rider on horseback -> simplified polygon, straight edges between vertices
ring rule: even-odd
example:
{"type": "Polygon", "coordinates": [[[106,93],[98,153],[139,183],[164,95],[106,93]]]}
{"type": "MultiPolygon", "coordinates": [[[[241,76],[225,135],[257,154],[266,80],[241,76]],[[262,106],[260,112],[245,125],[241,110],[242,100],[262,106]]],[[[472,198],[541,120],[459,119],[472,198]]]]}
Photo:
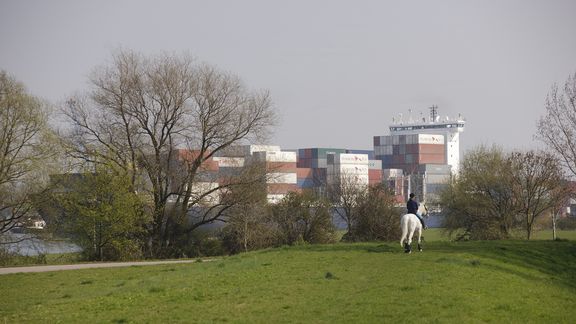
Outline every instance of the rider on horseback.
{"type": "Polygon", "coordinates": [[[427,229],[427,227],[424,222],[422,215],[420,215],[419,211],[418,213],[419,205],[415,198],[415,194],[414,193],[410,193],[409,197],[410,197],[408,201],[407,202],[407,207],[408,213],[415,214],[420,221],[423,229],[427,229]]]}

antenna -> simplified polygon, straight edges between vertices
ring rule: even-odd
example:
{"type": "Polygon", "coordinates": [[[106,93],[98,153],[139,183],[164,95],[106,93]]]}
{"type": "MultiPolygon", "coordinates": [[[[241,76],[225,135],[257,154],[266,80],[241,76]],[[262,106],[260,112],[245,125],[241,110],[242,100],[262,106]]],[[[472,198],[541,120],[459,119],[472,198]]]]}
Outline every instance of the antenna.
{"type": "Polygon", "coordinates": [[[437,111],[438,107],[435,105],[434,105],[429,108],[430,110],[430,118],[432,122],[435,122],[437,119],[437,115],[438,117],[437,111]]]}

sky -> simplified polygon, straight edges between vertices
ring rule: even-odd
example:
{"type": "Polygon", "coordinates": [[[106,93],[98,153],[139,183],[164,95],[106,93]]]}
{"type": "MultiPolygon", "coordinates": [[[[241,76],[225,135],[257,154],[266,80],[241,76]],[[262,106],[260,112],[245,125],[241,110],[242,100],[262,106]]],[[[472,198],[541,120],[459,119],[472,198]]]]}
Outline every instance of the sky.
{"type": "Polygon", "coordinates": [[[73,94],[89,89],[88,77],[95,68],[110,62],[112,53],[119,49],[128,49],[147,55],[166,53],[189,53],[198,60],[238,75],[251,90],[269,89],[280,118],[270,143],[286,149],[321,147],[372,149],[373,136],[387,135],[389,125],[397,114],[428,114],[429,106],[436,105],[441,116],[463,116],[466,120],[465,132],[461,134],[461,150],[465,152],[481,145],[497,145],[507,149],[525,150],[543,146],[534,138],[537,120],[545,114],[545,97],[554,83],[562,84],[576,69],[576,1],[572,0],[394,1],[305,1],[301,0],[189,1],[102,0],[98,1],[54,0],[0,0],[0,67],[25,84],[30,92],[57,105],[73,94]]]}

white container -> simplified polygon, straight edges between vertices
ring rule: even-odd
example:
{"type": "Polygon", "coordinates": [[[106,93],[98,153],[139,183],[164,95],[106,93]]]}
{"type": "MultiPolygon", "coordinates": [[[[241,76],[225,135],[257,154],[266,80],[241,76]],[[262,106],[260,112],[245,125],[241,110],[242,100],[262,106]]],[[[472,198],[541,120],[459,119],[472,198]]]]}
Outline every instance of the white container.
{"type": "Polygon", "coordinates": [[[381,170],[382,168],[382,161],[380,160],[369,160],[368,166],[370,170],[381,170]]]}
{"type": "Polygon", "coordinates": [[[418,134],[417,144],[443,144],[445,143],[444,139],[444,135],[432,134],[418,134]]]}
{"type": "Polygon", "coordinates": [[[401,169],[383,169],[383,179],[393,178],[397,178],[398,177],[403,176],[403,170],[401,169]]]}
{"type": "Polygon", "coordinates": [[[341,174],[352,174],[356,175],[361,174],[368,174],[368,169],[369,171],[368,165],[357,165],[347,164],[345,165],[335,165],[334,168],[334,173],[341,174]]]}
{"type": "Polygon", "coordinates": [[[334,164],[349,164],[368,165],[368,163],[369,159],[367,154],[359,154],[339,153],[341,154],[336,154],[334,158],[334,164]]]}
{"type": "Polygon", "coordinates": [[[280,202],[281,200],[285,198],[286,194],[269,194],[268,193],[267,198],[268,203],[272,204],[276,204],[280,202]]]}
{"type": "MultiPolygon", "coordinates": [[[[211,191],[219,187],[219,183],[209,182],[197,182],[192,185],[191,189],[192,195],[192,199],[196,199],[193,197],[198,197],[203,195],[210,191],[211,191]]],[[[200,204],[202,205],[206,205],[210,206],[219,203],[220,199],[220,195],[218,190],[215,190],[201,199],[200,204]]]]}
{"type": "Polygon", "coordinates": [[[248,154],[252,154],[255,152],[274,152],[281,151],[281,150],[280,146],[268,145],[247,145],[247,149],[248,154]]]}
{"type": "Polygon", "coordinates": [[[267,176],[267,183],[272,184],[276,183],[281,184],[297,184],[297,174],[295,173],[268,173],[267,176]]]}
{"type": "Polygon", "coordinates": [[[233,168],[234,167],[243,167],[245,164],[245,158],[241,157],[214,157],[213,160],[218,162],[220,168],[225,167],[233,168]]]}
{"type": "Polygon", "coordinates": [[[276,162],[297,163],[297,156],[296,152],[278,151],[266,151],[264,152],[254,152],[253,156],[256,161],[265,162],[276,162]]]}

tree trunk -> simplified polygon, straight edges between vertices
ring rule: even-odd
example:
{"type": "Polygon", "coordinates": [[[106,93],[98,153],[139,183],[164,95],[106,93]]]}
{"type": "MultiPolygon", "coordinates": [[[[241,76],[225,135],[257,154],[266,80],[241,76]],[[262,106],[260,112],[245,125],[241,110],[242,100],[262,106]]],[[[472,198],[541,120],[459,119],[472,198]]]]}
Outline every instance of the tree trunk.
{"type": "Polygon", "coordinates": [[[556,215],[555,211],[552,215],[553,229],[553,240],[556,240],[557,236],[556,238],[556,215]]]}

